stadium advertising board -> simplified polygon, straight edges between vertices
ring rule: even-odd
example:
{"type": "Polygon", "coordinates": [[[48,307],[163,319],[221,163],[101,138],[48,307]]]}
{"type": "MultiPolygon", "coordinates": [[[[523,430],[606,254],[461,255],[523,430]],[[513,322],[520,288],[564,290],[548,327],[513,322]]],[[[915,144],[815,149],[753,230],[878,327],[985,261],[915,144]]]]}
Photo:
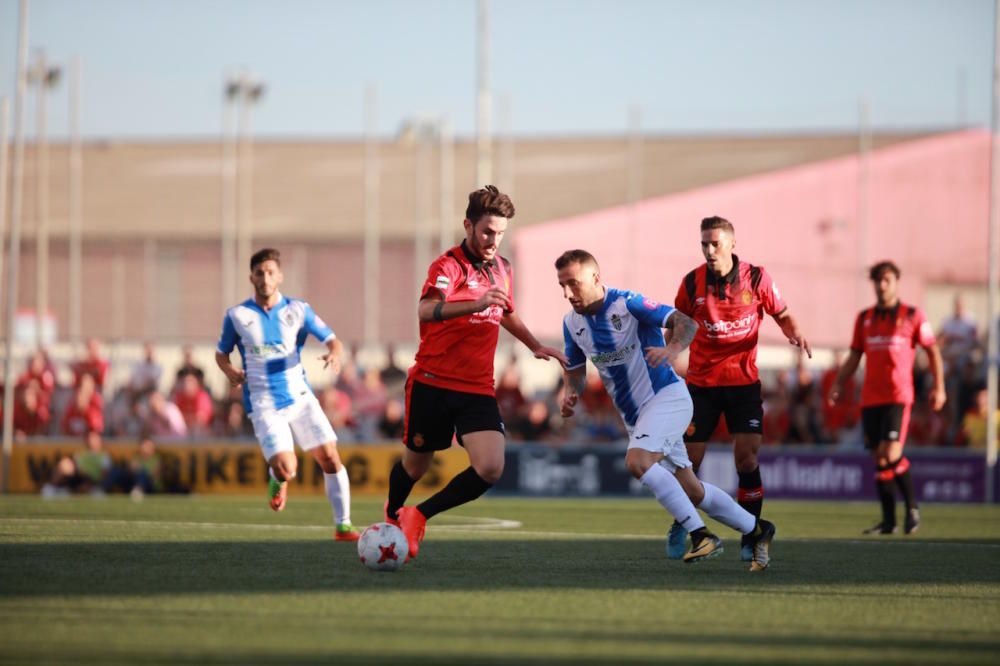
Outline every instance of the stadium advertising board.
{"type": "MultiPolygon", "coordinates": [[[[264,493],[267,485],[266,464],[257,445],[211,442],[204,444],[166,444],[158,446],[164,484],[177,491],[211,494],[231,494],[264,493]]],[[[53,467],[60,458],[84,449],[74,442],[51,442],[19,444],[13,450],[10,473],[10,490],[16,493],[35,493],[51,476],[53,467]]],[[[387,493],[389,472],[402,453],[402,447],[397,445],[344,445],[339,447],[341,457],[348,470],[353,490],[358,493],[383,494],[387,493]]],[[[456,474],[469,466],[465,453],[455,447],[435,456],[432,467],[416,486],[415,492],[423,494],[439,490],[456,474]]],[[[297,493],[325,494],[322,472],[315,463],[305,464],[299,451],[299,473],[291,488],[297,493]]],[[[136,453],[136,445],[106,444],[105,449],[115,465],[127,465],[136,453]]]]}
{"type": "MultiPolygon", "coordinates": [[[[523,495],[560,496],[641,495],[647,491],[626,472],[623,446],[555,449],[533,445],[508,446],[504,474],[494,488],[497,492],[523,495]]],[[[764,448],[760,453],[762,476],[769,498],[874,500],[873,471],[872,459],[864,452],[839,452],[797,448],[764,448]]],[[[165,485],[179,491],[209,494],[239,494],[265,492],[266,467],[257,445],[214,442],[205,444],[175,444],[159,446],[165,485]]],[[[910,451],[914,486],[921,501],[982,502],[985,496],[985,461],[973,451],[910,451]]],[[[10,490],[16,493],[35,493],[49,479],[57,459],[83,449],[73,441],[16,444],[11,461],[10,490]]],[[[341,445],[340,453],[349,472],[353,491],[360,494],[386,494],[390,469],[400,457],[402,449],[395,444],[341,445]]],[[[431,470],[417,485],[416,493],[431,493],[441,488],[448,480],[468,466],[467,456],[457,446],[436,455],[431,470]]],[[[729,447],[712,447],[706,455],[700,472],[703,478],[731,493],[736,492],[737,477],[729,447]]],[[[323,476],[316,463],[305,465],[300,452],[300,471],[292,490],[319,495],[324,494],[323,476]]],[[[135,445],[109,444],[104,447],[116,465],[127,465],[135,454],[135,445]]]]}
{"type": "MultiPolygon", "coordinates": [[[[645,494],[645,490],[639,482],[628,475],[624,466],[624,446],[578,449],[556,449],[526,445],[508,449],[504,476],[495,487],[498,491],[532,495],[558,495],[645,494]]],[[[813,449],[791,448],[761,449],[760,459],[763,481],[769,498],[869,500],[875,498],[873,483],[874,468],[870,456],[864,452],[829,452],[813,449]]],[[[985,461],[979,453],[963,451],[909,451],[914,487],[921,501],[982,502],[985,496],[985,461]]],[[[729,447],[710,448],[701,468],[701,477],[733,494],[737,490],[737,476],[729,447]]]]}

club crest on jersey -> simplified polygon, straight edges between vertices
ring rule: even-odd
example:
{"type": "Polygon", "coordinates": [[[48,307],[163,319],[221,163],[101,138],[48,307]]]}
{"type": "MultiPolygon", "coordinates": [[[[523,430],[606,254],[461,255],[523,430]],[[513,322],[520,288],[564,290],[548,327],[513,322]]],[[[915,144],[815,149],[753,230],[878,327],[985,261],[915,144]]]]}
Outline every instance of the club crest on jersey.
{"type": "Polygon", "coordinates": [[[413,438],[413,445],[416,447],[422,447],[425,443],[425,439],[421,433],[416,433],[413,438]]]}
{"type": "Polygon", "coordinates": [[[284,320],[287,325],[289,326],[293,326],[294,324],[294,317],[292,313],[290,312],[286,312],[284,316],[284,320]]]}
{"type": "Polygon", "coordinates": [[[617,314],[613,314],[610,319],[612,325],[617,331],[621,331],[623,327],[623,323],[621,317],[617,314]]]}
{"type": "Polygon", "coordinates": [[[742,295],[742,301],[744,305],[749,305],[752,301],[752,296],[751,291],[745,290],[742,295]]]}

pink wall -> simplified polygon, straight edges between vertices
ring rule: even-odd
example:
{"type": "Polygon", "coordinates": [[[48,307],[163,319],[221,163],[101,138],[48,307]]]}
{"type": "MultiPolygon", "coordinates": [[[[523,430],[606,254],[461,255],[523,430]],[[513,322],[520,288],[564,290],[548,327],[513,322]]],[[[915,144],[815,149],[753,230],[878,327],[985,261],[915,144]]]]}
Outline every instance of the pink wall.
{"type": "MultiPolygon", "coordinates": [[[[970,130],[906,143],[876,151],[870,157],[870,219],[867,232],[868,254],[862,258],[858,216],[858,158],[846,157],[755,176],[641,202],[633,209],[617,207],[516,230],[513,242],[517,274],[516,299],[520,315],[540,337],[561,338],[561,314],[568,309],[555,280],[554,260],[564,250],[579,247],[592,252],[599,260],[606,283],[640,291],[671,304],[684,274],[701,263],[699,223],[704,216],[720,215],[735,223],[739,256],[769,269],[810,339],[817,346],[847,346],[855,313],[874,299],[863,268],[881,258],[893,258],[903,269],[902,297],[921,306],[926,283],[985,283],[987,267],[986,242],[988,216],[989,132],[970,130]]],[[[766,324],[761,330],[764,342],[781,342],[778,327],[766,324]]]]}

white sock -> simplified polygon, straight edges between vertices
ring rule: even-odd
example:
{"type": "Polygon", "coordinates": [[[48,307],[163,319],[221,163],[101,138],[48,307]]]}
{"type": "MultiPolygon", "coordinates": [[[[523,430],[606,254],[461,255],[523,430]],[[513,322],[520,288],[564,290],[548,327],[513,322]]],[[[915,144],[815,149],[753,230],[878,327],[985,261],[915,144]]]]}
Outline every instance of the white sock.
{"type": "Polygon", "coordinates": [[[643,475],[640,480],[645,486],[651,490],[659,503],[686,529],[690,532],[705,526],[695,507],[686,494],[676,477],[658,464],[653,464],[643,475]]]}
{"type": "Polygon", "coordinates": [[[729,495],[721,489],[707,482],[702,482],[704,489],[704,498],[698,507],[704,511],[710,516],[720,522],[744,534],[749,534],[755,529],[756,523],[755,516],[743,508],[729,495]]]}
{"type": "Polygon", "coordinates": [[[350,523],[350,485],[346,467],[342,465],[340,470],[334,474],[324,473],[325,486],[328,499],[332,507],[336,524],[350,523]]]}

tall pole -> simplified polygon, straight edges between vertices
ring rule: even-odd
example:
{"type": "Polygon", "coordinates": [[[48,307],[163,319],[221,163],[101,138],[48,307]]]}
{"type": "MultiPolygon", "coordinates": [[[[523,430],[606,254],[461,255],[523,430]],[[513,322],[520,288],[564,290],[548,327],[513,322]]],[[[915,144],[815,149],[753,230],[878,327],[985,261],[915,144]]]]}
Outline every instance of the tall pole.
{"type": "Polygon", "coordinates": [[[1000,185],[1000,43],[1000,0],[995,1],[993,82],[992,93],[991,142],[991,165],[990,210],[988,240],[988,347],[987,384],[986,477],[987,500],[996,501],[995,472],[998,454],[997,428],[998,378],[1000,371],[1000,255],[1000,185]]]}
{"type": "Polygon", "coordinates": [[[69,339],[74,342],[80,342],[82,335],[82,149],[80,127],[80,94],[81,62],[78,56],[73,59],[70,76],[69,116],[70,126],[70,136],[68,173],[69,179],[69,265],[67,290],[69,299],[69,339]]]}
{"type": "MultiPolygon", "coordinates": [[[[245,87],[240,90],[237,130],[237,181],[238,193],[237,208],[238,212],[237,223],[237,275],[241,274],[249,260],[252,244],[252,158],[249,134],[249,126],[250,106],[246,97],[245,87]]],[[[245,80],[242,85],[246,85],[245,80]]]]}
{"type": "MultiPolygon", "coordinates": [[[[8,165],[9,143],[9,99],[3,96],[0,100],[0,286],[4,284],[5,276],[3,272],[4,264],[4,240],[6,233],[7,205],[8,165]]],[[[0,322],[2,322],[2,315],[0,315],[0,322]]]]}
{"type": "Polygon", "coordinates": [[[859,273],[858,278],[858,310],[867,302],[869,294],[865,277],[870,260],[869,253],[870,205],[870,158],[872,138],[871,133],[869,105],[867,99],[862,98],[859,105],[858,150],[857,216],[859,273]]]}
{"type": "Polygon", "coordinates": [[[11,193],[11,221],[7,289],[7,326],[5,348],[4,386],[9,388],[4,392],[3,429],[3,443],[2,488],[5,493],[9,490],[9,467],[13,445],[13,404],[14,362],[13,345],[16,323],[17,294],[20,256],[21,219],[23,203],[24,138],[23,125],[24,96],[26,91],[27,59],[28,0],[20,0],[19,9],[17,72],[14,123],[15,145],[13,171],[13,185],[11,193]]]}
{"type": "Polygon", "coordinates": [[[477,138],[476,189],[491,183],[493,179],[492,166],[492,149],[490,132],[491,110],[490,75],[490,0],[479,0],[478,7],[477,73],[477,138]]]}
{"type": "Polygon", "coordinates": [[[377,92],[374,86],[368,86],[365,95],[365,110],[364,207],[365,226],[364,233],[364,308],[363,337],[366,345],[373,346],[379,342],[380,311],[380,245],[381,239],[379,203],[380,195],[380,169],[377,136],[377,92]]]}
{"type": "Polygon", "coordinates": [[[32,74],[37,87],[36,100],[37,121],[36,134],[36,191],[37,195],[36,218],[36,325],[35,329],[37,346],[42,347],[44,343],[44,324],[48,316],[49,306],[49,174],[49,150],[47,132],[47,98],[49,89],[55,85],[59,77],[59,69],[49,66],[44,49],[37,52],[37,59],[32,74]]]}
{"type": "Polygon", "coordinates": [[[238,173],[237,177],[239,188],[238,213],[239,224],[238,237],[238,259],[237,276],[243,271],[249,272],[249,261],[252,253],[253,237],[253,139],[250,124],[252,107],[263,97],[264,85],[251,79],[250,74],[244,73],[241,78],[240,89],[240,107],[238,125],[239,142],[238,173]]]}
{"type": "Polygon", "coordinates": [[[454,178],[455,180],[454,159],[455,149],[454,132],[450,121],[444,117],[439,124],[440,180],[439,194],[440,198],[439,207],[440,214],[439,221],[439,251],[444,254],[454,243],[456,231],[456,224],[454,207],[455,189],[454,178]]]}
{"type": "Polygon", "coordinates": [[[221,307],[226,308],[232,305],[236,298],[236,278],[238,274],[236,264],[236,213],[237,207],[235,185],[235,151],[236,147],[233,129],[235,101],[240,92],[233,75],[228,75],[224,82],[221,143],[220,182],[220,211],[221,307]]]}
{"type": "Polygon", "coordinates": [[[498,117],[499,149],[500,153],[499,158],[500,170],[498,186],[507,194],[513,197],[515,193],[515,155],[512,125],[511,93],[504,93],[499,96],[498,103],[498,117]]]}
{"type": "Polygon", "coordinates": [[[158,250],[156,237],[146,237],[143,242],[143,261],[142,265],[143,279],[144,324],[143,329],[144,338],[148,341],[153,340],[157,332],[157,319],[159,304],[157,291],[158,259],[158,250]]]}
{"type": "MultiPolygon", "coordinates": [[[[416,130],[416,141],[414,149],[415,175],[414,185],[415,189],[414,252],[414,283],[419,289],[425,280],[427,268],[430,262],[430,239],[427,227],[429,212],[430,193],[428,167],[430,147],[426,134],[431,126],[423,119],[419,119],[415,122],[416,130]]],[[[415,334],[419,340],[419,322],[416,322],[415,334]]]]}

